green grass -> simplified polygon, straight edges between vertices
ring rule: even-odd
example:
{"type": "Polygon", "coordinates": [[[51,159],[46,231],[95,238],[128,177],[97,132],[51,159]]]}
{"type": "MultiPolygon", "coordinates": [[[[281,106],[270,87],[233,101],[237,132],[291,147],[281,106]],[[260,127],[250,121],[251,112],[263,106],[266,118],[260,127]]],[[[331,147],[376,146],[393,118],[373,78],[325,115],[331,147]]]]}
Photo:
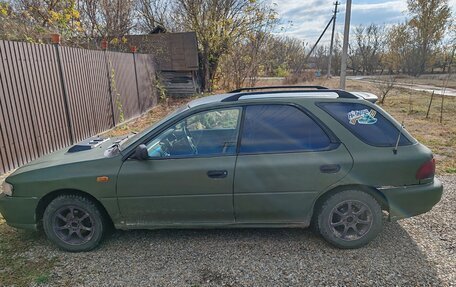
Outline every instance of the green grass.
{"type": "Polygon", "coordinates": [[[32,232],[17,230],[6,225],[5,220],[0,216],[0,286],[28,286],[33,283],[38,284],[45,284],[49,282],[50,278],[50,273],[56,262],[56,258],[50,258],[44,253],[33,249],[37,246],[43,246],[44,237],[36,232],[32,232]]]}
{"type": "Polygon", "coordinates": [[[49,279],[50,279],[50,275],[49,273],[45,273],[45,274],[40,275],[35,279],[35,283],[39,284],[43,284],[48,283],[49,279]]]}

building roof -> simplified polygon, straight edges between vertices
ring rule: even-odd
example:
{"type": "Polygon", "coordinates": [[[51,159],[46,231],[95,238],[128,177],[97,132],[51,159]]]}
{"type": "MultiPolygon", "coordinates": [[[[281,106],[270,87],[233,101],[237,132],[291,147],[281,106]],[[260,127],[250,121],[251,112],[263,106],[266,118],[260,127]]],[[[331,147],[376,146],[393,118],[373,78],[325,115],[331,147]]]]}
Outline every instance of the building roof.
{"type": "Polygon", "coordinates": [[[158,70],[163,71],[197,71],[199,66],[196,32],[185,32],[181,33],[159,33],[140,35],[126,35],[128,45],[137,47],[138,53],[153,54],[157,62],[158,70]]]}

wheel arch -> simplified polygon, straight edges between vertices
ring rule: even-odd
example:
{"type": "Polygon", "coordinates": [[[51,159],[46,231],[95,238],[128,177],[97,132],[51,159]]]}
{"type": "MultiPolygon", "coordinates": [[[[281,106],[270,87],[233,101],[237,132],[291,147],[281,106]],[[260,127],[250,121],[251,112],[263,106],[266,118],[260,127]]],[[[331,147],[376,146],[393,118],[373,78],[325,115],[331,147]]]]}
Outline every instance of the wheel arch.
{"type": "Polygon", "coordinates": [[[39,201],[35,211],[36,223],[41,227],[41,222],[46,208],[53,200],[60,196],[65,195],[76,195],[87,198],[95,204],[102,214],[103,217],[110,226],[114,226],[114,224],[111,217],[102,203],[93,196],[86,192],[80,190],[74,189],[60,189],[51,192],[42,197],[39,201]]]}
{"type": "Polygon", "coordinates": [[[322,205],[326,199],[332,195],[342,191],[349,190],[357,190],[365,192],[373,197],[379,204],[383,210],[389,211],[389,204],[387,199],[385,195],[380,191],[377,188],[365,185],[354,184],[352,185],[348,185],[338,186],[331,189],[319,195],[319,197],[315,200],[312,211],[312,218],[322,205]]]}

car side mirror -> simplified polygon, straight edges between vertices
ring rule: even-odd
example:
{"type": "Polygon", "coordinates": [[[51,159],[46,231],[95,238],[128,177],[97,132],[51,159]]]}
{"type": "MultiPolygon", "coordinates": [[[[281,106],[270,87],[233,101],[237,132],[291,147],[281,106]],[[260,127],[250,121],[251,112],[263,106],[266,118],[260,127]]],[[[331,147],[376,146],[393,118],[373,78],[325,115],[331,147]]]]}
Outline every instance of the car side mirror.
{"type": "Polygon", "coordinates": [[[135,149],[135,153],[134,155],[136,159],[141,160],[147,160],[149,157],[147,148],[145,144],[141,144],[135,149]]]}

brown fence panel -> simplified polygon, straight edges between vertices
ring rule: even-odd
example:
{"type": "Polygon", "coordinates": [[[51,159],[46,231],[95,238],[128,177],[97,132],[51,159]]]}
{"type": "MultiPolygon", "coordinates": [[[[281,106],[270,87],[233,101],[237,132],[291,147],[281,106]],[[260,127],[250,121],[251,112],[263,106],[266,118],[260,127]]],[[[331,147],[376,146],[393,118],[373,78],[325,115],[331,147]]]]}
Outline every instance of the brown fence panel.
{"type": "Polygon", "coordinates": [[[2,163],[0,167],[4,172],[18,165],[18,159],[19,157],[16,151],[15,141],[13,135],[15,132],[12,125],[12,118],[13,116],[10,107],[11,106],[9,92],[7,74],[6,69],[7,63],[7,59],[6,51],[4,47],[5,42],[0,40],[0,113],[0,127],[1,131],[0,154],[2,163]]]}
{"type": "Polygon", "coordinates": [[[0,40],[0,173],[7,172],[41,156],[112,128],[121,121],[121,114],[127,120],[139,115],[157,103],[157,93],[154,85],[155,73],[155,64],[152,55],[132,54],[88,50],[50,45],[40,45],[0,40]]]}
{"type": "Polygon", "coordinates": [[[10,147],[14,152],[16,157],[14,163],[15,165],[27,162],[24,146],[24,134],[23,125],[20,112],[21,109],[18,102],[18,95],[19,93],[13,69],[13,66],[16,64],[10,49],[10,42],[2,42],[3,45],[0,46],[1,54],[4,55],[3,68],[3,72],[2,76],[3,80],[3,90],[5,95],[4,104],[6,107],[8,114],[6,120],[10,126],[11,132],[11,137],[8,139],[10,147]]]}
{"type": "Polygon", "coordinates": [[[55,47],[48,45],[39,45],[34,47],[39,55],[40,64],[37,71],[42,77],[42,85],[44,93],[44,109],[48,112],[42,116],[46,125],[47,123],[47,132],[46,136],[47,140],[48,150],[50,152],[60,149],[71,144],[69,136],[69,128],[66,119],[66,113],[63,108],[64,102],[64,97],[61,84],[62,82],[59,71],[59,64],[57,60],[55,47]]]}
{"type": "Polygon", "coordinates": [[[90,76],[92,88],[92,93],[96,103],[95,119],[98,124],[97,129],[97,133],[99,133],[113,127],[114,123],[113,119],[111,99],[109,82],[108,75],[107,65],[105,56],[104,52],[100,51],[89,51],[91,52],[86,54],[91,64],[90,72],[90,76]]]}
{"type": "Polygon", "coordinates": [[[154,58],[152,55],[144,54],[136,54],[136,75],[137,79],[139,96],[140,107],[141,113],[156,105],[158,101],[157,91],[155,87],[155,79],[156,75],[154,58]]]}
{"type": "Polygon", "coordinates": [[[0,53],[1,57],[0,68],[0,115],[1,119],[0,128],[0,172],[5,172],[37,158],[42,155],[59,149],[69,144],[68,128],[62,120],[65,112],[61,109],[62,101],[62,95],[60,85],[60,79],[54,52],[54,47],[47,45],[35,45],[17,42],[0,41],[0,53]]]}
{"type": "Polygon", "coordinates": [[[134,63],[133,54],[128,54],[116,52],[106,52],[109,65],[109,73],[111,80],[111,87],[113,106],[116,124],[120,123],[122,118],[126,120],[130,119],[140,114],[140,108],[138,100],[138,94],[136,84],[134,63]]]}
{"type": "Polygon", "coordinates": [[[75,141],[79,141],[113,127],[112,120],[112,115],[107,66],[102,51],[92,51],[74,48],[64,47],[59,47],[61,50],[61,61],[63,70],[64,80],[66,86],[70,116],[70,120],[73,131],[75,141]]]}

